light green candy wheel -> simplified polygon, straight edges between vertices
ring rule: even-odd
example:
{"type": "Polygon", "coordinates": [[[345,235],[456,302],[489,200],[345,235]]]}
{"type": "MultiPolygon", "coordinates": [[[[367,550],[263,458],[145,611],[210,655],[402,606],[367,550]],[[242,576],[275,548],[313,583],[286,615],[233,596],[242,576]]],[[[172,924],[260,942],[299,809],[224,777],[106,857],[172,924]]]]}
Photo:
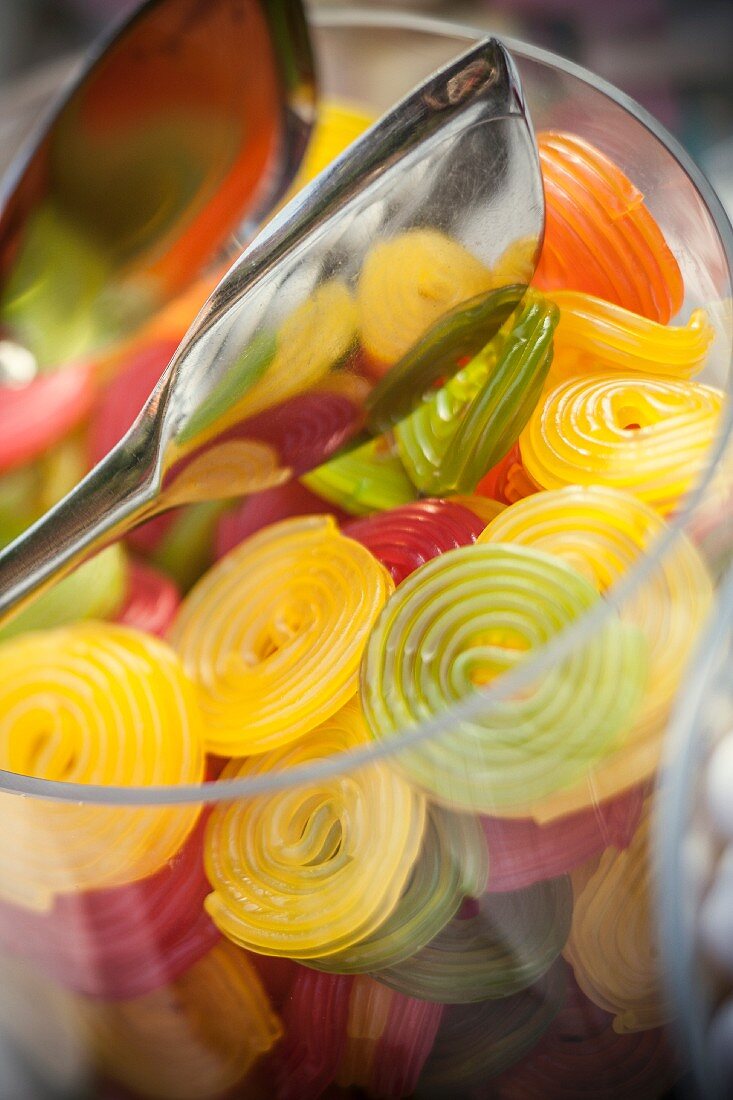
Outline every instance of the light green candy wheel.
{"type": "Polygon", "coordinates": [[[445,805],[492,814],[522,815],[530,813],[533,802],[573,784],[589,768],[613,750],[636,712],[646,677],[646,638],[638,628],[622,622],[611,613],[563,659],[537,663],[537,673],[517,690],[481,700],[482,688],[535,654],[597,605],[601,598],[592,584],[558,558],[523,546],[496,543],[463,547],[431,560],[403,582],[388,601],[374,627],[361,664],[361,696],[368,727],[374,740],[395,741],[431,721],[433,730],[410,744],[394,758],[412,779],[445,805]]]}

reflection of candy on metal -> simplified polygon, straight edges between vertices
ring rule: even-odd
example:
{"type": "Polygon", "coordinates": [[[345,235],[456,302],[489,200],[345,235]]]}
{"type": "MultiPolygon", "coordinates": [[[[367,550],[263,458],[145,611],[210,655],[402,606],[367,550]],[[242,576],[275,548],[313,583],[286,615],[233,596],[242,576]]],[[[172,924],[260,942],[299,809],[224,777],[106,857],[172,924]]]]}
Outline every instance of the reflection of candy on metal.
{"type": "Polygon", "coordinates": [[[377,383],[366,398],[368,428],[374,433],[386,431],[421,404],[426,395],[438,385],[442,385],[471,360],[494,338],[520,304],[526,292],[526,286],[513,284],[481,295],[461,305],[440,319],[389,370],[377,383]]]}
{"type": "Polygon", "coordinates": [[[401,358],[445,313],[492,289],[494,284],[492,273],[457,241],[433,228],[415,228],[378,243],[366,254],[357,289],[360,339],[367,355],[384,372],[401,358]]]}
{"type": "MultiPolygon", "coordinates": [[[[376,932],[397,906],[420,850],[425,822],[425,802],[387,762],[375,761],[341,775],[328,775],[290,789],[275,790],[231,804],[218,805],[211,816],[206,843],[206,868],[213,890],[205,905],[221,931],[243,946],[258,952],[308,960],[347,950],[376,932]]],[[[305,737],[275,752],[228,764],[221,778],[254,779],[308,764],[315,764],[369,744],[358,701],[351,702],[305,737]]]]}
{"type": "Polygon", "coordinates": [[[372,738],[389,742],[428,720],[446,716],[446,727],[399,753],[399,767],[447,806],[528,817],[533,801],[565,788],[611,751],[635,713],[645,681],[645,640],[639,630],[609,617],[591,637],[561,660],[538,670],[527,685],[494,704],[479,705],[481,688],[530,657],[532,653],[591,610],[600,598],[592,584],[558,559],[527,547],[476,544],[448,552],[422,566],[399,586],[375,624],[365,651],[361,671],[362,702],[372,738]],[[474,696],[476,707],[470,718],[450,716],[450,708],[474,696]]]}
{"type": "Polygon", "coordinates": [[[50,912],[41,914],[0,902],[0,942],[5,951],[30,960],[39,970],[66,987],[91,996],[117,1000],[138,997],[176,979],[211,948],[220,935],[202,908],[209,886],[203,868],[203,818],[182,847],[165,866],[150,877],[117,888],[58,894],[50,912]]]}
{"type": "Polygon", "coordinates": [[[620,1033],[657,1028],[670,1020],[670,1009],[664,989],[655,934],[649,845],[651,808],[648,801],[642,820],[630,845],[623,851],[608,849],[597,859],[572,872],[574,906],[571,933],[563,954],[572,967],[577,984],[593,1002],[614,1015],[613,1029],[620,1033]]]}
{"type": "Polygon", "coordinates": [[[221,940],[209,952],[167,987],[133,999],[111,1002],[87,1000],[78,1002],[81,1026],[85,1028],[99,1069],[139,1095],[160,1100],[207,1100],[242,1082],[264,1054],[270,1051],[283,1032],[281,1024],[271,1007],[256,972],[245,952],[221,940]]]}
{"type": "Polygon", "coordinates": [[[350,514],[363,515],[390,509],[414,501],[418,494],[409,478],[400,458],[386,439],[378,437],[338,455],[301,477],[302,483],[310,490],[332,504],[350,514]]]}
{"type": "Polygon", "coordinates": [[[560,319],[554,335],[554,354],[551,371],[555,384],[577,375],[614,370],[689,379],[703,368],[715,334],[705,309],[695,309],[685,325],[676,326],[662,325],[612,303],[579,292],[558,290],[548,295],[560,310],[560,319]]]}
{"type": "Polygon", "coordinates": [[[540,882],[521,890],[499,894],[486,895],[474,903],[474,913],[457,915],[429,944],[403,963],[374,974],[377,980],[405,994],[439,1003],[468,1003],[508,997],[531,985],[546,972],[558,957],[570,930],[572,894],[567,876],[540,882]]]}
{"type": "Polygon", "coordinates": [[[424,562],[448,550],[474,542],[486,524],[465,507],[450,500],[423,500],[348,523],[343,528],[343,533],[365,545],[386,567],[397,585],[424,562]]]}
{"type": "MultiPolygon", "coordinates": [[[[324,500],[313,493],[296,479],[246,498],[222,515],[217,527],[216,550],[217,557],[222,557],[243,541],[269,525],[295,516],[321,514],[331,511],[324,500]]],[[[334,516],[339,522],[347,517],[338,511],[334,516]]]]}
{"type": "Polygon", "coordinates": [[[278,454],[279,464],[297,476],[324,462],[354,435],[361,426],[363,415],[353,393],[320,389],[297,395],[242,422],[232,433],[233,437],[239,435],[259,441],[273,448],[278,454]]]}
{"type": "MultiPolygon", "coordinates": [[[[160,640],[122,626],[95,622],[24,635],[1,644],[0,656],[0,767],[22,774],[62,782],[116,786],[151,786],[200,782],[204,777],[203,732],[195,691],[175,653],[160,640]]],[[[56,893],[119,886],[157,872],[178,850],[198,818],[199,806],[119,806],[19,798],[7,793],[0,796],[0,819],[5,840],[0,858],[0,890],[5,898],[41,910],[50,908],[56,893]]]]}
{"type": "Polygon", "coordinates": [[[264,752],[298,739],[333,713],[356,693],[359,661],[370,629],[394,585],[386,571],[364,547],[340,534],[331,516],[306,516],[284,521],[250,537],[212,567],[185,598],[170,636],[198,690],[204,716],[208,750],[226,756],[264,752]]]}
{"type": "Polygon", "coordinates": [[[673,511],[702,474],[719,424],[724,397],[722,392],[709,386],[683,380],[627,374],[616,372],[572,379],[556,387],[535,409],[520,437],[521,459],[531,478],[544,488],[553,489],[569,485],[603,485],[631,492],[664,514],[673,511]]]}
{"type": "Polygon", "coordinates": [[[216,433],[233,424],[272,408],[320,383],[332,368],[338,365],[355,345],[357,334],[357,308],[347,285],[334,277],[321,285],[284,318],[272,339],[262,337],[262,348],[258,344],[251,349],[253,374],[249,385],[245,385],[246,375],[240,379],[241,364],[234,364],[231,373],[236,382],[230,387],[226,376],[209,399],[212,413],[221,400],[221,408],[216,408],[216,433]],[[243,395],[237,400],[231,400],[238,393],[243,395]]]}
{"type": "Polygon", "coordinates": [[[644,196],[605,154],[577,135],[547,132],[537,135],[545,195],[546,219],[543,249],[534,279],[535,286],[545,290],[566,289],[585,292],[664,324],[679,311],[685,292],[679,265],[644,202],[644,196]]]}

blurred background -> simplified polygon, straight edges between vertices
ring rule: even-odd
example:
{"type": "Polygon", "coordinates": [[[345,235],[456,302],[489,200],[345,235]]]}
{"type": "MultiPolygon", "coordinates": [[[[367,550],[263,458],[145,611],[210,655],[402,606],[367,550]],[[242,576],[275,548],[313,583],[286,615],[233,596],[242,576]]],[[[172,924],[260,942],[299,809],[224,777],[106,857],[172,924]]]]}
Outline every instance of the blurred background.
{"type": "MultiPolygon", "coordinates": [[[[595,71],[640,101],[678,137],[705,171],[733,217],[733,0],[399,0],[361,0],[360,6],[419,11],[512,34],[555,51],[595,71]]],[[[102,28],[134,5],[134,0],[0,0],[0,101],[8,86],[28,73],[87,45],[102,28]]],[[[349,0],[311,0],[311,7],[345,6],[349,0]]]]}

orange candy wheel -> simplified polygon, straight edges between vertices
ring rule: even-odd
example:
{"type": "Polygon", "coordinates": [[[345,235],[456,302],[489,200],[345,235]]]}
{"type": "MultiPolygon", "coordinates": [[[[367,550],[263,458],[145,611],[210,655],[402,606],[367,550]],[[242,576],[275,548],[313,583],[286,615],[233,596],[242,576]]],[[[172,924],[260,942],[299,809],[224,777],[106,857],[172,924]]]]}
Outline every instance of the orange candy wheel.
{"type": "Polygon", "coordinates": [[[644,196],[611,160],[589,143],[574,135],[548,132],[537,135],[546,198],[546,225],[544,245],[533,284],[543,290],[561,289],[581,291],[616,304],[664,325],[679,311],[685,293],[680,269],[656,222],[644,202],[644,196]]]}

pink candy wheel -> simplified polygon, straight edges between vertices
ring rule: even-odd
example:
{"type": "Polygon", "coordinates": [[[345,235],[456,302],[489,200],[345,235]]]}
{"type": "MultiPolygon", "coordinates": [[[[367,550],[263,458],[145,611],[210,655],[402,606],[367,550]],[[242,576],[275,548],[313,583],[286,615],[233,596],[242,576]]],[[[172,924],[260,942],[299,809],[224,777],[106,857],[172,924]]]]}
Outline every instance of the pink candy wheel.
{"type": "Polygon", "coordinates": [[[645,794],[644,788],[640,787],[596,806],[541,825],[530,819],[509,819],[486,817],[481,819],[488,846],[490,871],[488,888],[490,892],[503,892],[521,889],[541,880],[557,877],[571,870],[611,845],[622,850],[630,844],[640,818],[645,794]]]}
{"type": "Polygon", "coordinates": [[[254,533],[264,527],[290,517],[302,515],[332,513],[340,521],[344,515],[311,492],[295,479],[282,485],[259,493],[244,500],[223,516],[219,522],[215,545],[216,558],[221,557],[254,533]]]}
{"type": "Polygon", "coordinates": [[[180,595],[176,586],[166,575],[150,566],[138,561],[132,561],[130,569],[130,577],[128,593],[125,603],[117,617],[119,623],[159,636],[164,637],[172,623],[180,602],[180,595]]]}
{"type": "Polygon", "coordinates": [[[92,367],[88,364],[76,364],[47,375],[41,375],[28,384],[20,387],[3,387],[0,391],[0,473],[13,469],[43,454],[83,421],[92,409],[96,393],[96,385],[92,367]]]}
{"type": "Polygon", "coordinates": [[[50,913],[37,913],[0,901],[0,943],[6,952],[26,958],[57,982],[77,992],[107,999],[126,999],[140,996],[173,981],[204,955],[220,937],[203,908],[203,901],[211,889],[204,873],[202,853],[205,816],[171,862],[154,875],[119,888],[59,895],[50,913]]]}

